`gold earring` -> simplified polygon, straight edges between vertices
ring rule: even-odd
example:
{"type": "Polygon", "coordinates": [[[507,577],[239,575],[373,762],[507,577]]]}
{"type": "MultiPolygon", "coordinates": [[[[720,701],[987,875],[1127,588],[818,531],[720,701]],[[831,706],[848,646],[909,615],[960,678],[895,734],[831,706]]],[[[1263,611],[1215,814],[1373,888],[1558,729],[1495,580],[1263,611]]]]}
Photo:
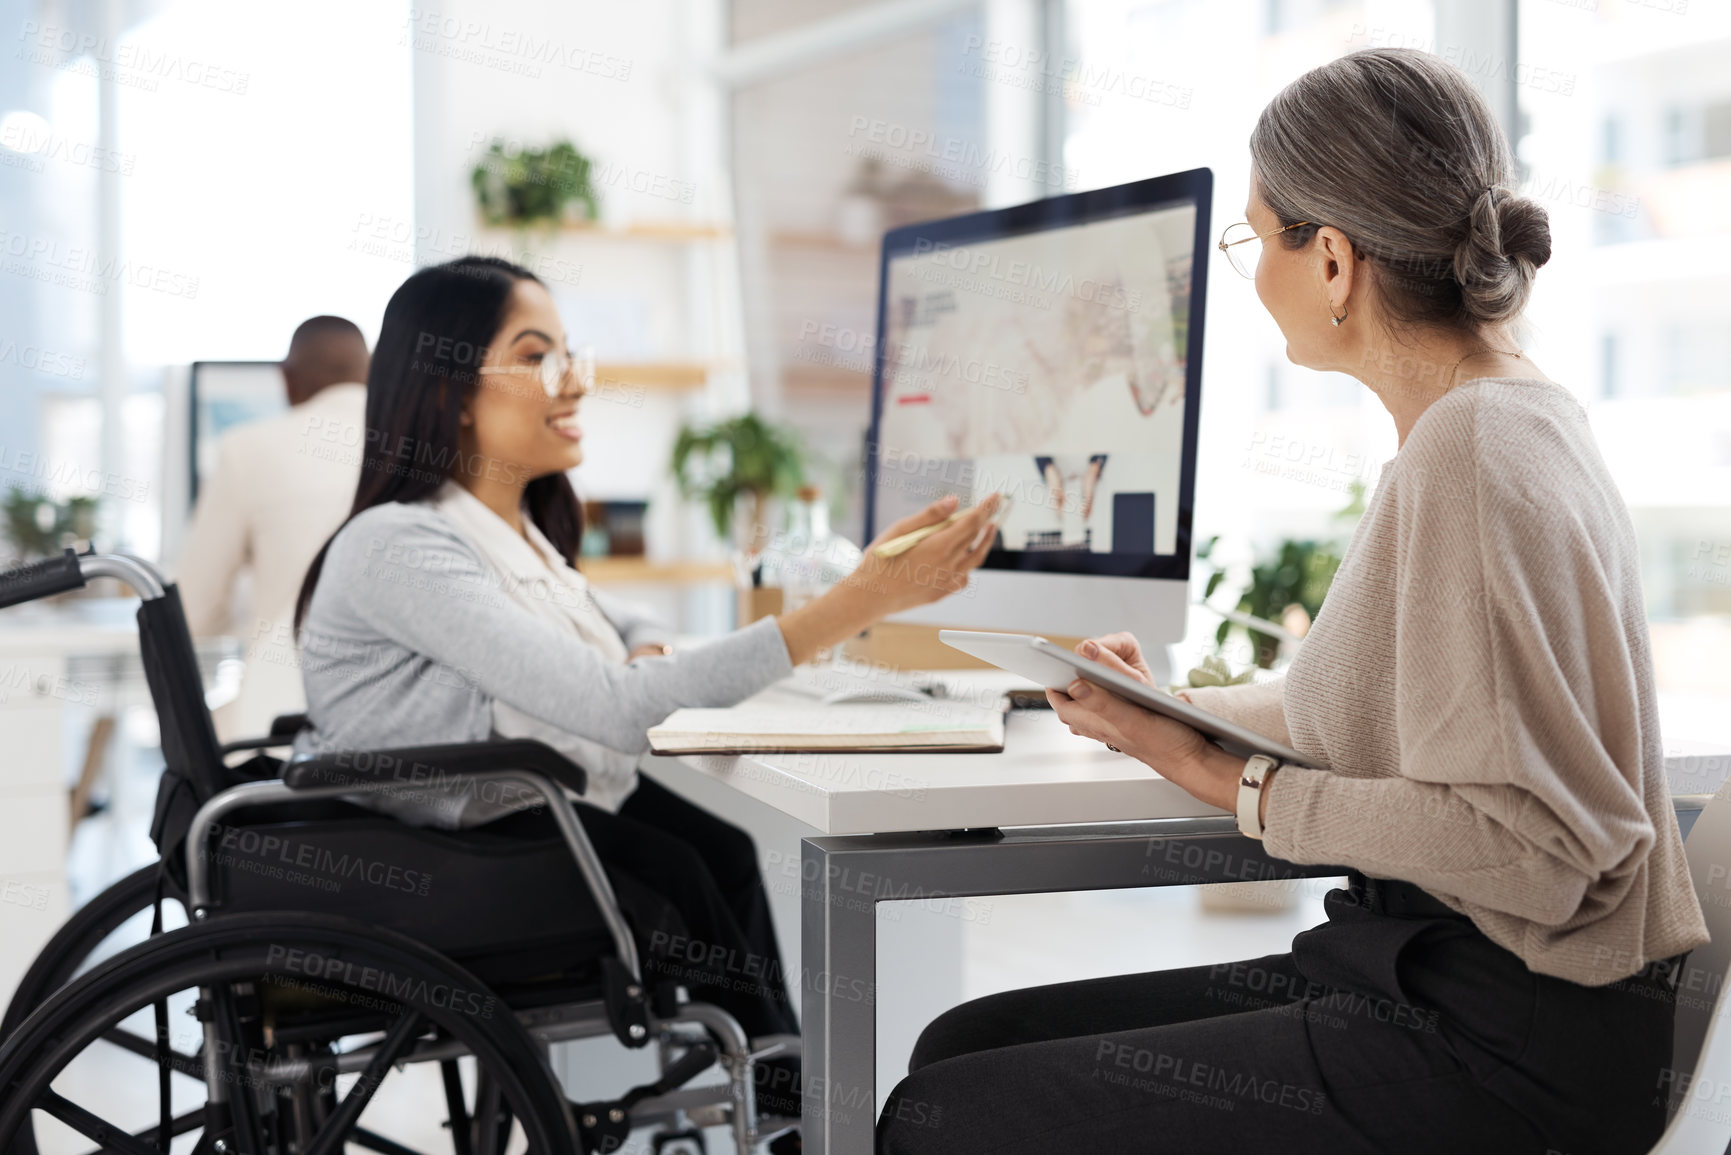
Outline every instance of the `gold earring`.
{"type": "Polygon", "coordinates": [[[1341,325],[1348,316],[1347,312],[1343,307],[1343,313],[1339,316],[1332,315],[1332,308],[1331,304],[1329,308],[1332,324],[1337,327],[1341,325]]]}

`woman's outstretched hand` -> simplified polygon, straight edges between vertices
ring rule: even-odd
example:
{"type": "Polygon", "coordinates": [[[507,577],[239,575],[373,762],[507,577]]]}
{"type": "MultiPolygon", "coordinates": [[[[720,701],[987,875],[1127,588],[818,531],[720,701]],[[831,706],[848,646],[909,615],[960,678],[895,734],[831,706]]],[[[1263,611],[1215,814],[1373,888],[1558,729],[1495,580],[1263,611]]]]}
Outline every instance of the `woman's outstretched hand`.
{"type": "Polygon", "coordinates": [[[825,595],[777,618],[792,664],[800,665],[827,647],[858,634],[889,615],[930,603],[966,587],[968,575],[982,562],[994,543],[995,531],[990,522],[1002,499],[996,493],[895,557],[878,557],[875,548],[906,533],[940,523],[956,511],[957,499],[950,495],[889,526],[866,547],[860,566],[825,595]]]}
{"type": "MultiPolygon", "coordinates": [[[[1096,739],[1140,761],[1202,801],[1229,811],[1235,809],[1243,760],[1227,754],[1192,727],[1135,704],[1102,687],[1078,678],[1063,691],[1046,690],[1047,699],[1056,714],[1075,734],[1096,739]]],[[[1136,639],[1128,633],[1116,633],[1079,643],[1077,653],[1152,686],[1152,675],[1136,639]]]]}
{"type": "Polygon", "coordinates": [[[956,511],[957,499],[952,494],[889,526],[865,548],[861,564],[844,583],[866,592],[882,604],[882,616],[930,603],[966,587],[969,573],[983,561],[996,536],[990,520],[1001,504],[1001,497],[994,493],[950,523],[894,557],[880,558],[875,551],[880,546],[900,536],[939,523],[956,511]]]}

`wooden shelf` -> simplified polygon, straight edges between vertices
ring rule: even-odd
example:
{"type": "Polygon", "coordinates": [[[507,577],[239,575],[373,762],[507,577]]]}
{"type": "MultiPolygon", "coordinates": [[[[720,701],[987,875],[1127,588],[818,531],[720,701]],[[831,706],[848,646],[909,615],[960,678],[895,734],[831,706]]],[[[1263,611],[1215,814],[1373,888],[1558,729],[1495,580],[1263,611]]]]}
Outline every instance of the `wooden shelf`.
{"type": "Polygon", "coordinates": [[[604,362],[596,364],[595,377],[598,389],[604,389],[609,386],[636,386],[659,389],[696,389],[705,385],[712,366],[705,362],[668,361],[664,362],[604,362]]]}
{"type": "Polygon", "coordinates": [[[733,566],[727,561],[680,560],[657,562],[644,557],[584,557],[579,559],[579,568],[589,581],[599,584],[653,583],[676,584],[731,583],[734,579],[733,566]]]}
{"type": "Polygon", "coordinates": [[[784,230],[769,233],[769,242],[772,248],[820,251],[874,257],[880,252],[880,246],[874,242],[860,243],[852,242],[832,233],[784,230]]]}
{"type": "Polygon", "coordinates": [[[523,225],[503,224],[497,225],[477,220],[477,228],[485,231],[540,235],[565,234],[610,240],[664,243],[689,243],[716,240],[732,236],[732,228],[727,224],[670,219],[661,221],[646,220],[620,225],[586,222],[539,223],[523,225]]]}
{"type": "Polygon", "coordinates": [[[791,394],[809,397],[848,397],[869,396],[872,384],[871,371],[854,371],[843,368],[788,361],[783,364],[781,376],[783,387],[791,394]]]}

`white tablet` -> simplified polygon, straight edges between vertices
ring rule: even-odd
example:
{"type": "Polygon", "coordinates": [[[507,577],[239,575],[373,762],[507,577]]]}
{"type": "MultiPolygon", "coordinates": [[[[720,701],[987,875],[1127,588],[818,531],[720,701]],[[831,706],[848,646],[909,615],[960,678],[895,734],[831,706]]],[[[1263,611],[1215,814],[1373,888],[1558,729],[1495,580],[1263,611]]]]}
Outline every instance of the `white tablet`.
{"type": "Polygon", "coordinates": [[[1288,747],[1080,655],[1056,645],[1043,638],[1032,635],[940,629],[939,639],[953,648],[1030,679],[1045,688],[1061,691],[1079,676],[1155,712],[1185,723],[1217,742],[1230,753],[1245,757],[1259,752],[1302,767],[1314,765],[1309,759],[1288,747]]]}

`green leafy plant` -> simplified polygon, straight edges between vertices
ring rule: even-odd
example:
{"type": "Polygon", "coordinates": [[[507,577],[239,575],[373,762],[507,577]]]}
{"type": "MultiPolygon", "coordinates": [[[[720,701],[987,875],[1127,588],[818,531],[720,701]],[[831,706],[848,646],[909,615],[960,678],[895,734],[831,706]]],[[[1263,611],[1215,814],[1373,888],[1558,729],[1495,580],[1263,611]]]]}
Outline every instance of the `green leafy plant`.
{"type": "MultiPolygon", "coordinates": [[[[1331,544],[1308,541],[1285,540],[1280,543],[1273,559],[1253,565],[1251,584],[1241,596],[1236,608],[1239,612],[1279,623],[1291,605],[1302,606],[1310,621],[1318,613],[1341,560],[1331,544]]],[[[1272,666],[1279,653],[1280,638],[1251,628],[1250,634],[1258,667],[1266,669],[1272,666]]],[[[1230,623],[1222,623],[1216,641],[1223,643],[1230,623]]]]}
{"type": "Polygon", "coordinates": [[[80,541],[87,541],[94,535],[96,522],[96,499],[89,497],[72,497],[61,503],[21,487],[12,487],[7,492],[4,503],[5,532],[19,561],[51,556],[80,541]]]}
{"type": "MultiPolygon", "coordinates": [[[[1278,623],[1295,607],[1303,608],[1305,628],[1317,616],[1341,562],[1339,543],[1331,541],[1287,540],[1280,542],[1273,558],[1259,561],[1252,566],[1250,582],[1233,609],[1238,613],[1278,623]]],[[[1258,668],[1269,669],[1280,654],[1281,637],[1231,621],[1222,621],[1215,633],[1216,647],[1222,649],[1235,626],[1249,635],[1258,668]]],[[[1350,529],[1364,513],[1367,493],[1362,482],[1354,480],[1349,487],[1348,502],[1333,518],[1350,529]]],[[[1225,570],[1215,565],[1204,586],[1203,601],[1211,599],[1226,578],[1225,570]]],[[[1197,549],[1197,559],[1207,562],[1220,539],[1217,534],[1197,549]]],[[[1223,672],[1224,664],[1210,673],[1223,672]]],[[[1199,686],[1214,682],[1192,682],[1199,686]]]]}
{"type": "Polygon", "coordinates": [[[754,535],[761,534],[764,500],[772,496],[789,496],[804,482],[804,452],[797,432],[765,421],[753,412],[708,425],[681,427],[672,452],[671,469],[683,496],[706,502],[718,537],[734,538],[734,521],[741,498],[749,500],[748,523],[754,535]]]}
{"type": "Polygon", "coordinates": [[[582,218],[594,221],[598,215],[598,196],[591,180],[592,161],[567,140],[559,140],[545,149],[528,147],[508,151],[505,142],[496,138],[471,174],[471,182],[482,217],[492,225],[556,224],[565,218],[568,205],[583,205],[582,218]]]}

